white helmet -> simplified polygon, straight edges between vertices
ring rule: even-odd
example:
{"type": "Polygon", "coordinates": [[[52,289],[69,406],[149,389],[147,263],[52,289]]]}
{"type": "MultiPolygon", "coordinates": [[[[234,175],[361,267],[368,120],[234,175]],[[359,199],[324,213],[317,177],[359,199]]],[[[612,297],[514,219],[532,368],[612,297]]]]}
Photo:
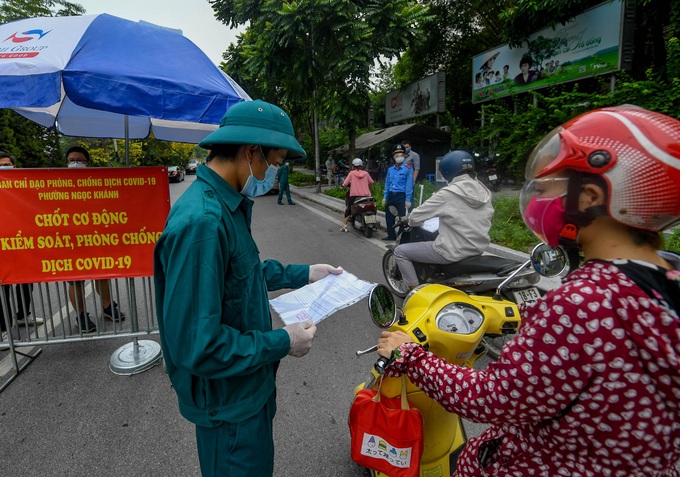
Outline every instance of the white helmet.
{"type": "Polygon", "coordinates": [[[352,162],[352,165],[356,167],[361,167],[363,166],[363,162],[362,159],[358,158],[354,158],[352,162]]]}

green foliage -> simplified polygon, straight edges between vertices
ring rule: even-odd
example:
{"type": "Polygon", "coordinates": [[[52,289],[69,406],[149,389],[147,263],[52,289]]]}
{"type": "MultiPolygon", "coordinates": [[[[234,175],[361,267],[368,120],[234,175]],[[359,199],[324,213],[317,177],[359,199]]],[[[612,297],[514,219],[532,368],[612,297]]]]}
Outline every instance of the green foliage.
{"type": "Polygon", "coordinates": [[[680,226],[673,228],[669,233],[664,236],[664,249],[670,251],[677,252],[675,253],[680,253],[680,226]]]}
{"type": "Polygon", "coordinates": [[[495,210],[492,222],[492,226],[489,234],[492,243],[528,253],[538,243],[538,239],[529,230],[524,223],[520,213],[519,204],[519,200],[516,196],[511,198],[505,197],[497,197],[492,200],[495,210]]]}
{"type": "Polygon", "coordinates": [[[379,58],[394,58],[424,33],[423,24],[430,20],[427,7],[420,2],[412,0],[376,1],[318,0],[298,0],[293,2],[246,0],[215,0],[210,1],[219,19],[232,25],[250,23],[245,33],[239,37],[238,44],[227,52],[225,70],[235,78],[244,80],[246,85],[254,86],[263,99],[284,105],[299,126],[304,125],[310,136],[314,137],[312,111],[322,120],[330,118],[348,132],[348,142],[352,143],[356,133],[366,123],[366,111],[369,101],[371,69],[374,61],[379,58]]]}
{"type": "Polygon", "coordinates": [[[314,185],[315,183],[315,175],[299,172],[293,171],[289,173],[289,183],[298,187],[314,185]]]}

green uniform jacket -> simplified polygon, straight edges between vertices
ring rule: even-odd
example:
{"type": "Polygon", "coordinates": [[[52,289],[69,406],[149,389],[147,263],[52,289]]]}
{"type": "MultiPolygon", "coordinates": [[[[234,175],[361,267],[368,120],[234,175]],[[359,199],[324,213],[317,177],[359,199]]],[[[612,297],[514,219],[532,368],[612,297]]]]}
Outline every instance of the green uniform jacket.
{"type": "Polygon", "coordinates": [[[199,167],[196,180],[173,206],[154,253],[154,279],[159,330],[167,371],[178,396],[180,413],[195,425],[216,426],[224,422],[240,422],[256,414],[275,390],[275,364],[289,352],[290,342],[287,332],[282,329],[272,330],[267,291],[305,286],[308,282],[309,265],[283,265],[273,259],[260,262],[258,249],[250,233],[252,202],[237,192],[225,181],[208,167],[199,167]]]}

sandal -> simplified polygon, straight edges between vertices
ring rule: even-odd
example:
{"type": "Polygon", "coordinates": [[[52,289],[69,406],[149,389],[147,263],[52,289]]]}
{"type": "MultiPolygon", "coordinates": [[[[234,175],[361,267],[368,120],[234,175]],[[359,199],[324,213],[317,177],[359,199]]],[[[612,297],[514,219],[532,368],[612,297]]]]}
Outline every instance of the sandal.
{"type": "Polygon", "coordinates": [[[342,226],[340,230],[340,231],[345,232],[349,231],[348,230],[346,225],[344,226],[342,226]]]}

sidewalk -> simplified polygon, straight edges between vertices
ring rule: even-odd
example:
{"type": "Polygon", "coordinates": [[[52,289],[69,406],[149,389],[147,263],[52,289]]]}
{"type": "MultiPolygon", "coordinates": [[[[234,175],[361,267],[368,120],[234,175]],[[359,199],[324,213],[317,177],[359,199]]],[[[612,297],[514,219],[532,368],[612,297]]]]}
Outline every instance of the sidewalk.
{"type": "MultiPolygon", "coordinates": [[[[325,207],[341,215],[345,209],[344,201],[327,195],[322,192],[329,187],[322,183],[321,189],[321,193],[316,194],[316,186],[300,187],[292,185],[290,187],[292,194],[308,201],[325,207]]],[[[487,250],[489,253],[520,262],[523,262],[529,259],[529,254],[491,243],[487,250]]],[[[560,279],[542,277],[539,287],[547,291],[555,288],[560,285],[560,279]]],[[[384,212],[378,210],[377,215],[381,226],[380,229],[386,233],[385,227],[386,221],[384,212]]]]}

